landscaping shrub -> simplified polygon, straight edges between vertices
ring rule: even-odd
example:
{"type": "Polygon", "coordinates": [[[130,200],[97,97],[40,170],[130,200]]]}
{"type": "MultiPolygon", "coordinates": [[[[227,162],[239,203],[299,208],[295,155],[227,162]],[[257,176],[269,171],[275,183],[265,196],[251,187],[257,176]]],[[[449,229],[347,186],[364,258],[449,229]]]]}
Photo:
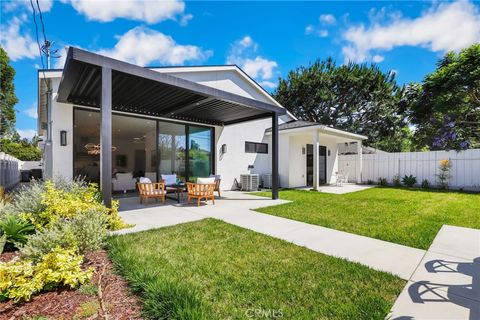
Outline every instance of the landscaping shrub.
{"type": "Polygon", "coordinates": [[[30,260],[16,260],[0,263],[0,300],[11,299],[17,302],[21,300],[29,300],[31,295],[42,290],[51,290],[59,286],[67,286],[74,288],[90,279],[93,274],[93,269],[83,270],[81,268],[83,257],[76,254],[74,249],[67,249],[55,248],[49,253],[43,256],[39,263],[35,264],[30,260]]]}
{"type": "Polygon", "coordinates": [[[451,177],[450,172],[452,165],[451,161],[449,160],[443,159],[445,160],[440,160],[439,171],[438,175],[437,176],[439,183],[440,188],[444,189],[448,189],[448,184],[451,177]]]}
{"type": "Polygon", "coordinates": [[[397,175],[395,175],[392,180],[393,185],[397,187],[401,186],[400,177],[397,175]]]}
{"type": "Polygon", "coordinates": [[[421,185],[422,188],[426,189],[430,188],[430,181],[429,183],[428,179],[423,179],[421,185]]]}
{"type": "Polygon", "coordinates": [[[119,215],[118,210],[118,201],[112,201],[112,209],[108,208],[101,203],[97,184],[88,184],[79,180],[70,182],[60,181],[58,184],[51,181],[46,181],[43,187],[39,187],[37,182],[33,184],[34,193],[32,197],[37,197],[41,201],[25,200],[25,194],[28,193],[29,188],[24,188],[20,193],[14,197],[14,203],[15,211],[24,219],[33,223],[38,230],[49,227],[49,225],[62,218],[68,219],[75,217],[78,213],[88,211],[95,211],[99,215],[106,216],[108,228],[112,230],[116,230],[127,227],[119,215]],[[20,201],[20,205],[17,204],[17,196],[20,201]]]}
{"type": "Polygon", "coordinates": [[[368,185],[373,185],[374,183],[374,181],[369,179],[367,182],[368,185]]]}
{"type": "Polygon", "coordinates": [[[45,206],[42,202],[42,195],[45,191],[45,185],[41,182],[32,180],[29,184],[21,187],[19,189],[14,195],[11,203],[7,205],[8,210],[11,210],[11,212],[18,215],[24,213],[30,213],[33,215],[37,215],[45,210],[45,206]]]}
{"type": "Polygon", "coordinates": [[[20,251],[22,257],[35,261],[40,260],[42,256],[48,253],[54,248],[76,248],[79,254],[83,254],[87,251],[99,249],[103,246],[107,235],[106,220],[104,215],[100,215],[92,209],[88,211],[79,213],[75,218],[69,220],[65,219],[59,220],[53,223],[50,228],[41,230],[31,237],[28,242],[20,251]]]}
{"type": "Polygon", "coordinates": [[[387,186],[388,184],[387,178],[381,177],[380,176],[378,183],[381,186],[387,186]]]}
{"type": "Polygon", "coordinates": [[[417,182],[417,180],[415,176],[411,175],[407,176],[406,174],[402,179],[402,183],[407,186],[409,187],[413,187],[417,182]]]}
{"type": "Polygon", "coordinates": [[[29,186],[21,188],[14,196],[11,204],[0,206],[0,248],[3,242],[20,247],[20,259],[6,263],[0,263],[0,299],[28,300],[33,294],[42,290],[50,290],[58,286],[66,285],[71,287],[75,287],[89,279],[93,271],[82,271],[81,266],[84,252],[101,248],[106,238],[108,229],[115,230],[123,228],[127,226],[122,220],[118,212],[118,201],[112,201],[112,209],[107,208],[102,201],[97,185],[93,184],[88,184],[82,180],[70,181],[60,180],[55,182],[49,181],[42,183],[33,181],[29,186]]]}
{"type": "Polygon", "coordinates": [[[22,220],[17,216],[10,214],[3,217],[0,221],[0,234],[5,241],[4,246],[0,252],[3,252],[3,249],[12,250],[18,248],[27,243],[28,236],[34,233],[35,229],[34,225],[27,221],[22,220]]]}

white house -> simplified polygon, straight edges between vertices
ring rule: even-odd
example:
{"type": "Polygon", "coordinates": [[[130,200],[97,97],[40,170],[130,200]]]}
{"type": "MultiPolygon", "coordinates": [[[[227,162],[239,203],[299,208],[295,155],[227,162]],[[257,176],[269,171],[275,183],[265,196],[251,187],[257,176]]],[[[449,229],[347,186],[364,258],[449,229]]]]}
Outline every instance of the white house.
{"type": "MultiPolygon", "coordinates": [[[[108,204],[112,194],[112,175],[129,175],[134,185],[135,177],[148,176],[155,180],[161,174],[174,172],[183,179],[190,180],[211,174],[221,175],[221,189],[231,189],[244,173],[272,174],[272,197],[277,198],[277,187],[296,187],[334,183],[338,169],[338,143],[361,142],[365,137],[313,123],[298,121],[257,83],[236,66],[212,66],[143,68],[76,48],[69,48],[64,70],[40,70],[38,74],[38,134],[44,137],[44,175],[48,178],[62,177],[69,179],[79,176],[100,183],[103,195],[108,204]]],[[[361,168],[361,152],[358,159],[361,168]]],[[[113,180],[113,192],[117,191],[113,180]]]]}

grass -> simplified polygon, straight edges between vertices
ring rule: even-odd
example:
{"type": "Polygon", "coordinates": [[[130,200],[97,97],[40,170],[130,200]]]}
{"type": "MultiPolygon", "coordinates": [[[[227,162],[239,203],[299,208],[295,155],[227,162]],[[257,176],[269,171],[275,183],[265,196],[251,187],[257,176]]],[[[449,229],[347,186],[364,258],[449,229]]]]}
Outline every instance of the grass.
{"type": "MultiPolygon", "coordinates": [[[[373,188],[343,195],[329,194],[309,191],[287,190],[280,192],[280,198],[294,201],[287,204],[259,209],[260,212],[292,219],[370,237],[427,250],[443,224],[475,228],[480,228],[480,195],[467,193],[398,188],[373,188]]],[[[255,193],[258,195],[269,196],[269,193],[255,193]]]]}
{"type": "Polygon", "coordinates": [[[376,271],[362,265],[320,254],[292,244],[212,219],[133,234],[110,237],[109,242],[109,253],[117,269],[127,280],[132,290],[142,298],[146,319],[254,319],[258,318],[309,319],[384,319],[404,285],[404,281],[390,274],[376,271]]]}

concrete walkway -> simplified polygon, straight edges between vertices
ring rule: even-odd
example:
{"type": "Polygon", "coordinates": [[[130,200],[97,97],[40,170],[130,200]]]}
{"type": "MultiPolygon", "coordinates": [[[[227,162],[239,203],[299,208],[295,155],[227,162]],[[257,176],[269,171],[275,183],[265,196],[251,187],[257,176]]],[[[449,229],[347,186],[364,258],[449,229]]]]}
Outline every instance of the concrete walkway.
{"type": "Polygon", "coordinates": [[[480,319],[480,230],[444,225],[439,232],[432,244],[395,303],[391,312],[391,319],[403,320],[408,319],[463,319],[476,320],[480,319]]]}
{"type": "Polygon", "coordinates": [[[180,205],[173,204],[164,206],[146,207],[138,204],[138,198],[121,200],[121,214],[125,221],[135,224],[135,228],[122,230],[117,233],[126,233],[133,232],[199,220],[208,217],[213,218],[302,246],[317,252],[346,259],[363,264],[377,270],[388,272],[408,280],[424,255],[426,251],[384,241],[292,220],[280,217],[255,212],[251,209],[281,204],[288,202],[283,200],[273,200],[236,192],[225,192],[222,199],[216,200],[214,207],[210,204],[198,207],[184,204],[180,205]]]}

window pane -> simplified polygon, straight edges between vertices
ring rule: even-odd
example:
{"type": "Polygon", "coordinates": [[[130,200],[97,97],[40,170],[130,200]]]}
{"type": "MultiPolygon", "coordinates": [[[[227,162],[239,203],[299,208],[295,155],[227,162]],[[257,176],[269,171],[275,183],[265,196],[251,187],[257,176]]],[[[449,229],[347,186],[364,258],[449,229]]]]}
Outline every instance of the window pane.
{"type": "MultiPolygon", "coordinates": [[[[121,115],[112,115],[112,145],[114,149],[112,152],[112,162],[113,174],[122,173],[131,174],[132,178],[147,177],[153,181],[156,181],[156,176],[155,157],[151,156],[156,154],[156,121],[148,119],[134,117],[121,115]]],[[[115,190],[116,186],[114,185],[114,191],[120,191],[115,190]]],[[[129,188],[133,187],[129,184],[129,188]]]]}
{"type": "Polygon", "coordinates": [[[173,173],[177,174],[177,178],[184,180],[185,178],[186,139],[186,125],[159,121],[159,128],[158,142],[159,152],[159,174],[169,174],[173,173]]]}
{"type": "Polygon", "coordinates": [[[256,149],[257,153],[268,153],[268,144],[260,143],[259,143],[255,146],[257,147],[256,149]]]}
{"type": "Polygon", "coordinates": [[[100,139],[100,114],[99,112],[74,109],[74,128],[73,137],[74,159],[74,177],[82,177],[87,181],[99,183],[100,181],[100,151],[99,147],[100,139]]]}
{"type": "Polygon", "coordinates": [[[210,128],[193,126],[189,126],[189,181],[195,182],[197,177],[207,177],[210,175],[212,166],[211,163],[211,135],[212,129],[210,128]]]}
{"type": "Polygon", "coordinates": [[[250,142],[245,142],[245,152],[248,153],[255,153],[255,144],[250,142]]]}

